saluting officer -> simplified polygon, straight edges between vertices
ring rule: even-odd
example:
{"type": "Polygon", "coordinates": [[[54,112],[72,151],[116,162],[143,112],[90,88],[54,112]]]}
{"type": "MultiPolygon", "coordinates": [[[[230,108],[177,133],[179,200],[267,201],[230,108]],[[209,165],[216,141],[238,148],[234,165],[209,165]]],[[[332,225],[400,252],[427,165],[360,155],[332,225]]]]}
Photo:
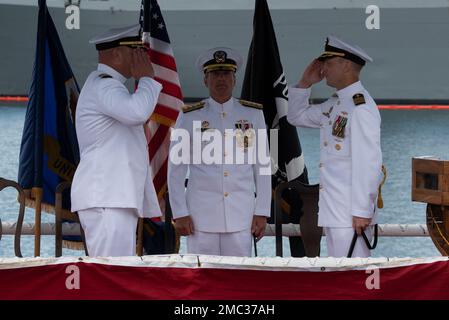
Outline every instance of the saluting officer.
{"type": "MultiPolygon", "coordinates": [[[[324,53],[307,67],[296,87],[289,90],[289,107],[287,119],[292,125],[315,128],[320,128],[320,178],[319,217],[318,224],[324,228],[326,235],[328,256],[341,257],[347,255],[355,230],[359,235],[363,230],[370,240],[373,232],[371,225],[375,224],[378,187],[381,179],[382,158],[380,136],[381,119],[376,103],[363,86],[359,79],[360,72],[365,63],[373,61],[364,50],[357,46],[349,44],[333,36],[329,36],[326,41],[324,53]],[[338,90],[331,98],[319,105],[309,105],[310,87],[326,77],[327,85],[338,90]]],[[[369,257],[370,251],[362,237],[358,237],[352,257],[369,257]]]]}
{"type": "Polygon", "coordinates": [[[168,184],[170,200],[176,228],[181,235],[187,236],[187,253],[234,256],[251,256],[252,235],[259,239],[263,236],[266,225],[266,219],[270,216],[271,194],[271,176],[270,163],[264,163],[257,155],[255,161],[248,161],[248,155],[255,154],[256,144],[263,145],[268,149],[266,135],[258,142],[258,130],[266,130],[261,104],[232,98],[232,94],[236,81],[235,73],[242,63],[242,57],[234,50],[223,46],[205,51],[197,60],[197,67],[204,76],[204,83],[211,97],[191,106],[186,106],[178,118],[175,128],[172,132],[171,150],[168,171],[168,184]],[[189,134],[188,162],[175,163],[172,157],[178,144],[176,130],[185,129],[189,134]],[[201,156],[208,145],[204,138],[208,134],[219,140],[219,145],[224,147],[219,151],[215,150],[210,152],[216,161],[210,162],[203,158],[195,163],[195,157],[201,156]],[[199,131],[203,136],[200,150],[195,147],[194,137],[199,131]],[[242,164],[235,161],[238,152],[247,158],[242,164]],[[185,179],[189,169],[187,189],[185,187],[185,179]],[[229,148],[231,140],[233,145],[229,148]]]}
{"type": "Polygon", "coordinates": [[[136,237],[136,229],[138,217],[159,217],[161,213],[152,180],[152,175],[149,164],[148,149],[143,126],[154,110],[162,85],[153,79],[154,73],[149,57],[141,48],[142,44],[138,26],[113,29],[91,40],[97,47],[99,59],[98,69],[89,75],[80,93],[76,113],[76,129],[81,155],[81,159],[74,176],[71,192],[72,211],[78,211],[80,221],[85,233],[89,255],[94,256],[128,256],[135,255],[136,237]],[[139,80],[137,90],[131,94],[123,83],[130,77],[139,80]]]}

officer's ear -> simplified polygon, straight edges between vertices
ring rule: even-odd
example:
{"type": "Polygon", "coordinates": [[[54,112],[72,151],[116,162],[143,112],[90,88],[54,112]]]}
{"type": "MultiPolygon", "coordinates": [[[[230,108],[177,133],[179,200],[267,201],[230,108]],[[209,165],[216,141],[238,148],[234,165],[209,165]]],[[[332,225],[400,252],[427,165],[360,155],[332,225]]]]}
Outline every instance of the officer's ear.
{"type": "Polygon", "coordinates": [[[207,88],[208,87],[207,78],[208,78],[208,74],[206,71],[204,74],[204,80],[203,78],[204,84],[207,88]]]}
{"type": "Polygon", "coordinates": [[[353,70],[356,74],[360,74],[361,70],[362,70],[363,66],[354,62],[351,62],[351,66],[353,70]]]}
{"type": "Polygon", "coordinates": [[[340,60],[342,65],[341,66],[343,73],[352,73],[354,71],[353,66],[352,67],[353,62],[349,60],[341,58],[341,60],[340,60]]]}

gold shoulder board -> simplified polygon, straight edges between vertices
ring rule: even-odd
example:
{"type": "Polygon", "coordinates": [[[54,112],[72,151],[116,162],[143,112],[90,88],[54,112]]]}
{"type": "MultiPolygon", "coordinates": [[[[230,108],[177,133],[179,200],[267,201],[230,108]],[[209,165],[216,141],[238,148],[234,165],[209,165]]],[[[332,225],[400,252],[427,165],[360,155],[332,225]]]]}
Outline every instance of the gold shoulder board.
{"type": "Polygon", "coordinates": [[[244,106],[254,108],[256,109],[263,110],[263,105],[258,103],[253,102],[241,99],[238,101],[244,106]]]}
{"type": "Polygon", "coordinates": [[[185,105],[182,110],[184,114],[185,113],[186,113],[203,108],[205,104],[205,102],[203,101],[190,105],[185,105]]]}
{"type": "Polygon", "coordinates": [[[353,101],[356,106],[363,104],[367,103],[365,101],[364,95],[360,93],[353,95],[353,101]]]}

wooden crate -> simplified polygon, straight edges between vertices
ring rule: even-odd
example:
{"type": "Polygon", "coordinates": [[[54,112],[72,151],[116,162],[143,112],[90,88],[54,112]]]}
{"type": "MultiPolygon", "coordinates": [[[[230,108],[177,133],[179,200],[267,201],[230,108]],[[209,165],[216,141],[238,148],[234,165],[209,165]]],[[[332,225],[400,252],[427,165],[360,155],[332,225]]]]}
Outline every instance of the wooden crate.
{"type": "Polygon", "coordinates": [[[421,157],[419,158],[412,158],[412,201],[416,201],[438,205],[449,205],[449,161],[445,161],[430,157],[421,157]]]}

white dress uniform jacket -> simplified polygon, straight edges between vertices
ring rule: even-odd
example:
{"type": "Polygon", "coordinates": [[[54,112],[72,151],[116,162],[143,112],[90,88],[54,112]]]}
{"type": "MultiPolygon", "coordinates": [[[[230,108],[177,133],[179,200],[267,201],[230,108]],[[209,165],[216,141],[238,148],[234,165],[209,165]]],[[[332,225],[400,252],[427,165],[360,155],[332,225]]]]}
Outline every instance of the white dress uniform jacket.
{"type": "MultiPolygon", "coordinates": [[[[193,130],[193,121],[200,121],[203,132],[213,132],[218,129],[224,139],[233,139],[234,150],[236,150],[236,138],[229,134],[225,135],[225,129],[235,130],[239,123],[246,123],[247,127],[266,130],[263,111],[243,105],[233,97],[222,105],[210,98],[203,101],[204,107],[197,110],[179,114],[175,128],[186,129],[190,134],[190,163],[175,164],[170,160],[168,170],[168,184],[170,200],[174,219],[190,215],[193,221],[195,230],[206,232],[235,232],[250,229],[254,215],[270,217],[271,195],[271,182],[270,163],[262,164],[257,157],[256,164],[227,164],[236,153],[222,147],[221,164],[206,164],[202,162],[194,165],[193,130]],[[259,170],[263,167],[268,170],[268,175],[262,175],[259,170]],[[189,169],[189,179],[186,191],[184,182],[189,169]]],[[[176,131],[172,131],[171,152],[175,152],[173,147],[178,143],[174,135],[176,131]]],[[[266,138],[264,142],[268,154],[268,144],[266,138]]]]}
{"type": "Polygon", "coordinates": [[[375,215],[377,203],[378,189],[382,176],[382,158],[380,140],[380,129],[381,119],[376,103],[359,81],[338,91],[330,99],[319,105],[309,105],[310,89],[289,88],[289,107],[287,119],[293,125],[314,128],[320,128],[320,168],[319,225],[325,227],[352,227],[352,217],[374,218],[371,224],[375,224],[375,215]]]}
{"type": "Polygon", "coordinates": [[[119,208],[135,208],[141,217],[153,217],[162,215],[160,210],[152,179],[152,175],[149,163],[148,149],[143,126],[153,111],[162,87],[159,83],[149,77],[142,77],[139,81],[138,87],[135,93],[130,94],[124,83],[126,79],[114,69],[104,64],[99,64],[98,69],[89,75],[79,97],[76,113],[76,128],[80,152],[80,162],[75,173],[71,191],[72,211],[98,207],[119,208]]]}

